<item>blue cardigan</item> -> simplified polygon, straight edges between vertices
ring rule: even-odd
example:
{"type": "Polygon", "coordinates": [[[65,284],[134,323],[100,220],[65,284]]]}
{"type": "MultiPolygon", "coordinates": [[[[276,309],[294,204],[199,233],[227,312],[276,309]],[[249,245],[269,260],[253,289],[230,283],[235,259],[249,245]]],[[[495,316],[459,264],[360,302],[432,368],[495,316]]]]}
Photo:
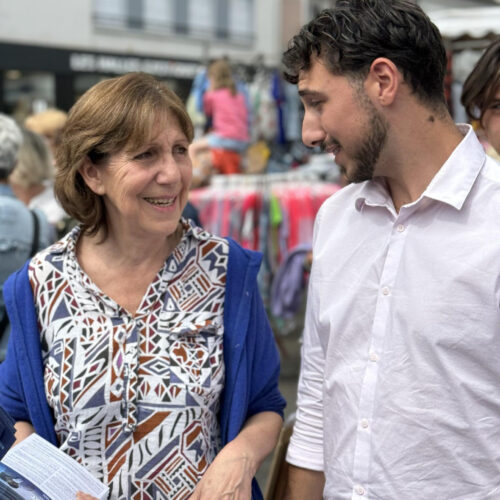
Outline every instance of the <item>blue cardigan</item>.
{"type": "MultiPolygon", "coordinates": [[[[286,403],[278,390],[279,356],[257,286],[257,278],[261,257],[258,253],[245,250],[229,238],[229,253],[224,312],[224,356],[226,376],[219,418],[223,446],[236,437],[246,420],[253,415],[265,411],[274,411],[282,415],[286,403]]],[[[45,395],[40,339],[33,296],[28,277],[28,262],[22,269],[9,277],[4,286],[4,297],[12,327],[6,359],[0,366],[0,405],[17,421],[30,421],[38,434],[57,446],[53,416],[45,395]]],[[[252,500],[262,499],[262,495],[255,479],[252,485],[252,500]]]]}

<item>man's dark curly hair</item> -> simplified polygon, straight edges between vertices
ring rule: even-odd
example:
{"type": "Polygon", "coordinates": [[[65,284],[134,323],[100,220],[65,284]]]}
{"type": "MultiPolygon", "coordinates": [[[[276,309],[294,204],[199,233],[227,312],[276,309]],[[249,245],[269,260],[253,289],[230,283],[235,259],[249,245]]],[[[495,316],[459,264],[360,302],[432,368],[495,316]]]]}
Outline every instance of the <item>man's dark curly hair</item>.
{"type": "Polygon", "coordinates": [[[423,103],[431,105],[444,104],[444,80],[447,62],[446,52],[440,32],[419,6],[408,0],[338,0],[335,8],[322,11],[318,16],[302,28],[300,32],[290,42],[288,48],[283,54],[284,76],[290,83],[297,83],[300,71],[307,71],[310,67],[313,58],[319,57],[333,74],[345,76],[355,81],[363,80],[368,73],[371,63],[378,57],[387,57],[398,67],[406,82],[423,103]]]}

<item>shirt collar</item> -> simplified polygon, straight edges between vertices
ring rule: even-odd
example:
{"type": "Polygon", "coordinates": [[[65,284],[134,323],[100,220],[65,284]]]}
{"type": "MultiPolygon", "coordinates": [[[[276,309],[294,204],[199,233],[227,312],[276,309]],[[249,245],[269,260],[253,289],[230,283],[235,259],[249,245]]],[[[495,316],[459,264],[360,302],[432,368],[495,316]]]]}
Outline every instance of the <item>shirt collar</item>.
{"type": "MultiPolygon", "coordinates": [[[[449,204],[457,209],[461,209],[485,161],[485,153],[483,148],[471,126],[466,124],[459,124],[458,128],[464,137],[431,181],[416,203],[424,197],[429,198],[449,204]]],[[[375,178],[372,180],[364,183],[355,201],[355,206],[358,211],[362,209],[363,205],[392,207],[393,205],[384,178],[375,178]]]]}
{"type": "Polygon", "coordinates": [[[464,137],[441,168],[434,177],[422,195],[448,204],[460,211],[477,178],[481,170],[486,158],[485,152],[475,133],[470,125],[461,124],[458,125],[460,132],[464,134],[464,137]]]}

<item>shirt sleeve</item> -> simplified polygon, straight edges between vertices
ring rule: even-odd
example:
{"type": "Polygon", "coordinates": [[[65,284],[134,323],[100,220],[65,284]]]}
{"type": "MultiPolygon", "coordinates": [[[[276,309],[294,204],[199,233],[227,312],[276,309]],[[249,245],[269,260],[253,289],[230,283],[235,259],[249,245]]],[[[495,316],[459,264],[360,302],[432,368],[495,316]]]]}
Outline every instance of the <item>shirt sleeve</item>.
{"type": "Polygon", "coordinates": [[[298,387],[296,419],[293,431],[287,451],[287,462],[298,467],[319,471],[324,470],[323,439],[323,406],[324,352],[318,331],[318,298],[314,288],[315,275],[314,262],[309,285],[302,350],[301,355],[302,359],[298,387]]]}

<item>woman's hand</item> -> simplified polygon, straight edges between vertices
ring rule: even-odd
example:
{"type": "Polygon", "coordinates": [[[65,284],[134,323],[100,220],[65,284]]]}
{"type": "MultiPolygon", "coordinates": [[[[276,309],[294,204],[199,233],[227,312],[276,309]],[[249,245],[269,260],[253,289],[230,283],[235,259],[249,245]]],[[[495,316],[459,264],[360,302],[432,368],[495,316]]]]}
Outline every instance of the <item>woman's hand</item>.
{"type": "Polygon", "coordinates": [[[254,475],[255,467],[250,458],[244,451],[238,449],[238,446],[233,446],[234,441],[223,448],[206,471],[189,500],[251,500],[251,487],[252,479],[254,475]]]}
{"type": "Polygon", "coordinates": [[[228,443],[218,454],[201,479],[189,500],[251,500],[251,490],[252,480],[265,457],[271,452],[276,444],[282,424],[282,419],[276,412],[261,412],[248,419],[243,428],[235,439],[228,443]]]}
{"type": "Polygon", "coordinates": [[[15,434],[15,441],[13,445],[14,446],[21,442],[23,440],[27,438],[27,437],[35,432],[33,425],[31,423],[23,421],[17,421],[15,424],[16,433],[15,434]]]}
{"type": "Polygon", "coordinates": [[[76,496],[76,500],[98,500],[97,498],[83,492],[79,491],[76,496]]]}

